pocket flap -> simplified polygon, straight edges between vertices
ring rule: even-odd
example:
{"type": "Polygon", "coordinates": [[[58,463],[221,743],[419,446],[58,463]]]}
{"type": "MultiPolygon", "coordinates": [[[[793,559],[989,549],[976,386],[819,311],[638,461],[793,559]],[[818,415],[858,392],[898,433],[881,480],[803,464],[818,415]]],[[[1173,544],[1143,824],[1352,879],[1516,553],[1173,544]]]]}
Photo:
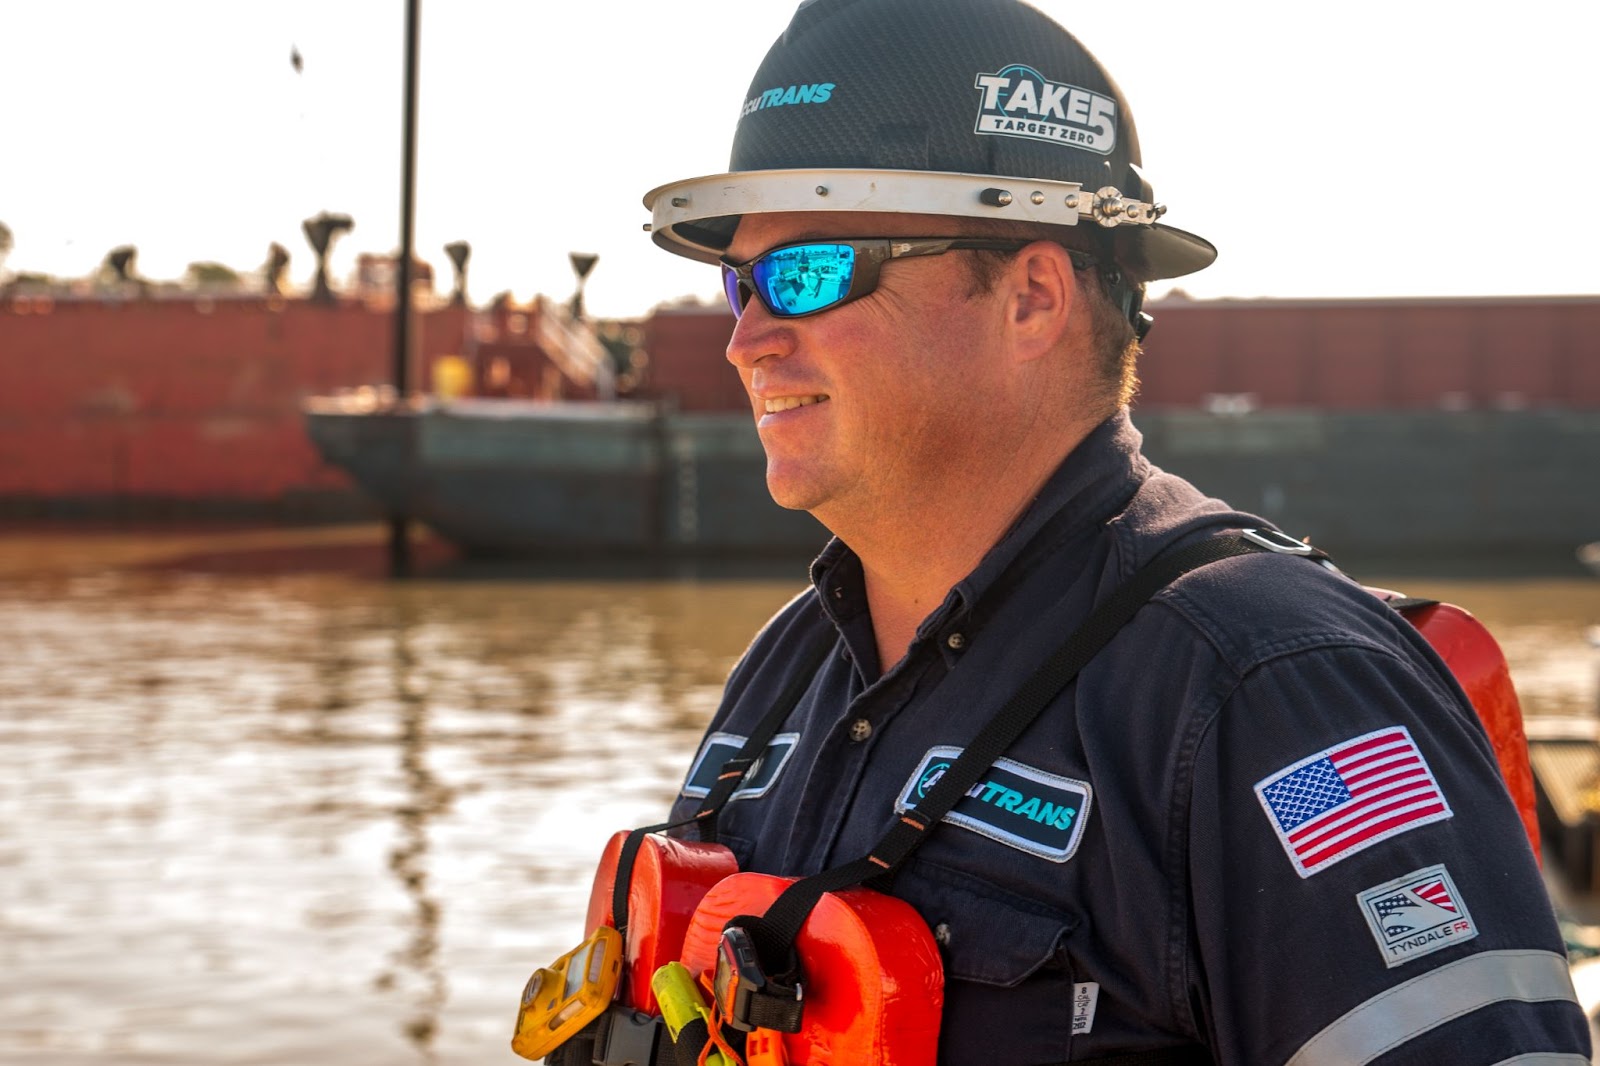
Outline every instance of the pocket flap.
{"type": "Polygon", "coordinates": [[[947,977],[1005,987],[1017,985],[1055,958],[1063,939],[1079,923],[1075,918],[962,877],[969,885],[957,884],[957,876],[928,865],[912,862],[897,881],[893,893],[909,901],[928,922],[940,944],[945,961],[947,977]]]}

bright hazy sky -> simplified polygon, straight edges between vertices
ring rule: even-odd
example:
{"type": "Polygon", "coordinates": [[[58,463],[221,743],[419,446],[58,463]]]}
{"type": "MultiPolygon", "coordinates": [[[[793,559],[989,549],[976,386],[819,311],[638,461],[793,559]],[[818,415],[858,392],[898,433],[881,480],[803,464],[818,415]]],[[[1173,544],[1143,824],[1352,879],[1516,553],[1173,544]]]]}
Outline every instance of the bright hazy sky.
{"type": "MultiPolygon", "coordinates": [[[[1599,293],[1600,85],[1600,2],[1538,0],[1508,5],[1449,2],[1159,2],[1125,5],[1040,0],[1038,5],[1077,34],[1121,82],[1140,130],[1146,170],[1173,224],[1208,237],[1222,249],[1218,264],[1177,284],[1199,297],[1599,293]]],[[[321,209],[352,214],[357,226],[336,245],[334,276],[348,275],[356,253],[397,247],[404,0],[0,0],[0,217],[16,238],[5,269],[85,275],[117,244],[135,243],[144,276],[175,280],[192,260],[219,260],[241,271],[257,269],[274,239],[292,251],[291,278],[307,282],[314,264],[298,223],[321,209]]],[[[717,293],[715,271],[658,251],[643,231],[642,193],[668,180],[721,171],[743,93],[764,51],[788,21],[795,0],[423,0],[417,246],[448,286],[447,241],[472,242],[471,296],[481,302],[497,293],[571,295],[570,249],[599,253],[587,303],[596,315],[639,315],[666,298],[717,293]]]]}

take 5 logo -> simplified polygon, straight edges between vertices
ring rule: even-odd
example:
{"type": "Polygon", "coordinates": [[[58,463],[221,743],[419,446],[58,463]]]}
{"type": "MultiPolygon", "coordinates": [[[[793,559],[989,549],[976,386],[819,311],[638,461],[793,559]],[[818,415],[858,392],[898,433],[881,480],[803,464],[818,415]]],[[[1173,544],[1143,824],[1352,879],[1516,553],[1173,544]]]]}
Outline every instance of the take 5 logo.
{"type": "Polygon", "coordinates": [[[1112,152],[1117,142],[1116,100],[1077,86],[1053,82],[1029,65],[1011,64],[993,73],[978,73],[974,85],[981,92],[980,105],[974,129],[977,134],[1020,137],[1086,149],[1103,155],[1112,152]]]}

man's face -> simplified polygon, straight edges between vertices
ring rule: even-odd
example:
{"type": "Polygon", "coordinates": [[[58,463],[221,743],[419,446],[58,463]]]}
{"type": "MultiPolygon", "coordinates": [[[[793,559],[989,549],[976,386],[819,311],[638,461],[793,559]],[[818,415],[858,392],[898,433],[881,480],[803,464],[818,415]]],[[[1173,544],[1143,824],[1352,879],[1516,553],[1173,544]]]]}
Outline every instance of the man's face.
{"type": "MultiPolygon", "coordinates": [[[[752,299],[737,324],[726,351],[748,392],[767,457],[767,482],[774,499],[783,506],[808,510],[833,528],[918,513],[919,497],[936,498],[957,481],[988,476],[994,458],[973,445],[986,437],[977,424],[1003,412],[1009,380],[996,346],[1004,300],[972,293],[972,277],[961,251],[939,256],[891,261],[883,266],[877,290],[865,298],[800,319],[777,319],[752,299]]],[[[778,245],[808,239],[954,235],[949,220],[897,214],[797,214],[746,215],[727,253],[733,261],[746,261],[778,245]]]]}

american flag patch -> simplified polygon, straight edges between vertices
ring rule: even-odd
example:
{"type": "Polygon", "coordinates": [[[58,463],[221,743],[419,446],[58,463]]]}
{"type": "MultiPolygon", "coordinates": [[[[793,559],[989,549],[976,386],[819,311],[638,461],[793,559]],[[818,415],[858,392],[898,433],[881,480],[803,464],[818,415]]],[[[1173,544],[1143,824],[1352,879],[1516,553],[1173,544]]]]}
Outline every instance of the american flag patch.
{"type": "Polygon", "coordinates": [[[1256,783],[1255,791],[1275,831],[1301,878],[1307,877],[1367,847],[1421,825],[1450,818],[1452,813],[1429,767],[1405,727],[1395,726],[1359,736],[1306,758],[1256,783]]]}

